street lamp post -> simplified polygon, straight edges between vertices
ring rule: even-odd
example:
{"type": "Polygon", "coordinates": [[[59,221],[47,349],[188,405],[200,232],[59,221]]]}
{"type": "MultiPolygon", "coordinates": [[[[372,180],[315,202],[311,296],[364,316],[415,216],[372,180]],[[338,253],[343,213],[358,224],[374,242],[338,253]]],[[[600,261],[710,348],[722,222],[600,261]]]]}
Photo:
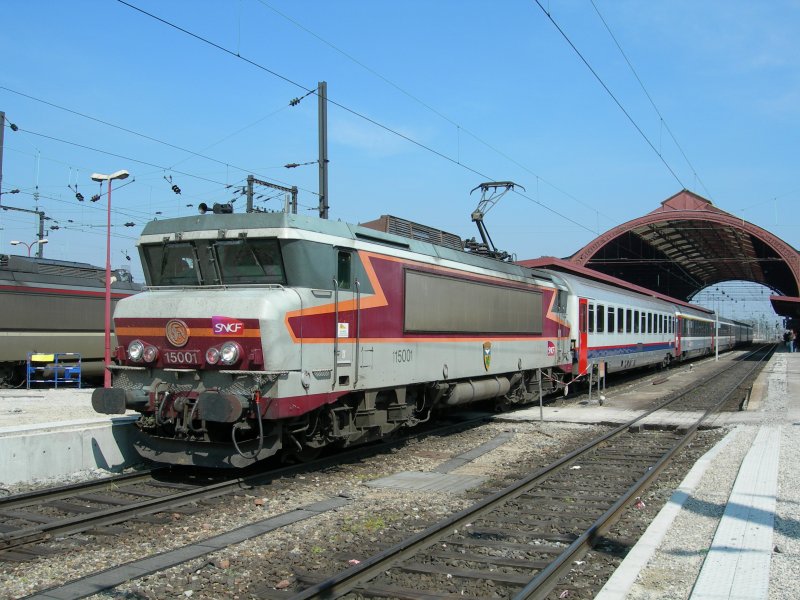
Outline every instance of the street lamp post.
{"type": "Polygon", "coordinates": [[[109,175],[94,173],[91,175],[91,179],[98,182],[108,181],[107,208],[106,271],[105,278],[105,301],[104,324],[104,341],[105,345],[104,352],[104,388],[111,388],[111,373],[109,369],[110,361],[110,338],[111,316],[111,259],[110,238],[111,216],[111,201],[112,181],[116,179],[122,180],[128,177],[129,173],[125,170],[121,170],[109,175]]]}
{"type": "Polygon", "coordinates": [[[31,248],[37,245],[41,246],[48,243],[50,241],[46,239],[41,239],[30,243],[30,244],[22,241],[14,240],[10,241],[10,244],[15,246],[18,245],[24,245],[27,249],[28,257],[32,256],[31,255],[31,248]]]}

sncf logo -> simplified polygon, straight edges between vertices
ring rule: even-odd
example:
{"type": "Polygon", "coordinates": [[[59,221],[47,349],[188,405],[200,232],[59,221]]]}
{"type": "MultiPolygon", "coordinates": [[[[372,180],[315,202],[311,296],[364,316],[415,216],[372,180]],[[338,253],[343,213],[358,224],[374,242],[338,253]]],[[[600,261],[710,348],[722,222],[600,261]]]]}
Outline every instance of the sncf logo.
{"type": "Polygon", "coordinates": [[[212,316],[212,331],[214,335],[237,336],[243,335],[245,330],[244,323],[238,320],[229,317],[219,316],[212,316]]]}

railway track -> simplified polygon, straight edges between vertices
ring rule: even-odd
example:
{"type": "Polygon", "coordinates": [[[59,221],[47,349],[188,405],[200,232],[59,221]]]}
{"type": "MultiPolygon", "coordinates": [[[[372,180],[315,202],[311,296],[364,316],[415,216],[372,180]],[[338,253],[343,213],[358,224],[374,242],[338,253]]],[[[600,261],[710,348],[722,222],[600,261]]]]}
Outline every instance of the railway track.
{"type": "Polygon", "coordinates": [[[156,514],[166,511],[185,514],[196,512],[199,508],[187,505],[225,493],[238,483],[230,478],[209,482],[206,477],[185,475],[171,477],[169,469],[155,469],[145,471],[63,486],[22,494],[0,499],[0,560],[16,562],[30,560],[43,553],[52,553],[53,549],[44,549],[36,545],[56,538],[82,532],[98,535],[117,535],[123,531],[113,526],[129,521],[155,523],[165,523],[167,518],[156,514]]]}
{"type": "Polygon", "coordinates": [[[155,469],[62,486],[0,498],[0,561],[21,562],[32,560],[42,555],[58,553],[59,549],[43,547],[43,543],[79,533],[102,536],[123,535],[125,530],[119,526],[128,522],[159,524],[169,523],[169,514],[192,514],[202,510],[198,505],[226,495],[264,485],[277,478],[288,477],[371,455],[402,444],[409,440],[429,435],[443,435],[481,423],[486,419],[479,415],[474,418],[415,431],[410,435],[356,448],[301,464],[282,466],[239,476],[165,468],[155,469]]]}
{"type": "Polygon", "coordinates": [[[571,598],[583,597],[580,589],[560,582],[592,547],[597,545],[626,509],[693,438],[703,421],[741,392],[741,384],[757,371],[775,347],[764,347],[749,355],[757,360],[738,360],[700,385],[707,385],[735,372],[724,396],[705,401],[702,415],[692,426],[672,431],[641,430],[637,423],[659,411],[676,410],[699,386],[669,398],[640,417],[618,427],[550,465],[518,481],[428,529],[381,552],[340,573],[324,578],[316,573],[298,573],[294,600],[345,596],[401,598],[405,599],[510,597],[517,598],[546,598],[555,589],[571,598]]]}

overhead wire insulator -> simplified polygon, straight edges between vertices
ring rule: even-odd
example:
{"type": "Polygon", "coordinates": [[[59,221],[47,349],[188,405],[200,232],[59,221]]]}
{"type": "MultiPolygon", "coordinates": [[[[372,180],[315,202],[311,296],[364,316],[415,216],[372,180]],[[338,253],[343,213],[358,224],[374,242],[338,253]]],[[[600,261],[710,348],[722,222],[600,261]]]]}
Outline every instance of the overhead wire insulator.
{"type": "Polygon", "coordinates": [[[84,196],[79,192],[78,191],[75,195],[76,199],[80,202],[83,202],[84,200],[84,196]]]}
{"type": "Polygon", "coordinates": [[[96,202],[100,199],[100,195],[98,194],[94,194],[90,199],[91,202],[96,202]]]}
{"type": "Polygon", "coordinates": [[[172,191],[177,194],[181,194],[181,190],[177,184],[173,184],[171,187],[172,191]]]}

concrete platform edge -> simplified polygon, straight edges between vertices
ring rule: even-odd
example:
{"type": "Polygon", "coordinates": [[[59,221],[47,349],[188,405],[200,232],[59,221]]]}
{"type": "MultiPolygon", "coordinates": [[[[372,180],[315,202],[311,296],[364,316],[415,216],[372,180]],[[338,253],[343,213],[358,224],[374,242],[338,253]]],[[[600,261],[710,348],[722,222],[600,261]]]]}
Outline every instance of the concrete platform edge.
{"type": "Polygon", "coordinates": [[[51,479],[60,479],[82,471],[100,469],[111,471],[119,471],[142,461],[133,449],[130,437],[133,419],[124,417],[111,419],[52,424],[57,426],[50,430],[43,430],[41,425],[36,428],[24,427],[15,432],[7,431],[0,436],[0,455],[5,459],[0,475],[0,483],[8,485],[51,479]]]}

